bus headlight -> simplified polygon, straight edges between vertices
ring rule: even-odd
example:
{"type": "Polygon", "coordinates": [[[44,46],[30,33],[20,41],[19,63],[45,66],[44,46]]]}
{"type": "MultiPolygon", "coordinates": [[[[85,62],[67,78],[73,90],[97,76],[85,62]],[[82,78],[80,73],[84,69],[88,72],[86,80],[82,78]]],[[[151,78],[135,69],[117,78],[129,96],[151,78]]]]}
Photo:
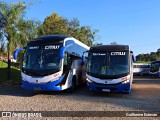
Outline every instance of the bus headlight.
{"type": "Polygon", "coordinates": [[[27,81],[23,76],[22,79],[23,81],[27,81]]]}
{"type": "Polygon", "coordinates": [[[128,77],[122,77],[121,80],[122,80],[122,84],[126,84],[130,82],[130,78],[128,77]]]}
{"type": "Polygon", "coordinates": [[[92,80],[91,80],[87,77],[86,79],[88,83],[89,81],[91,84],[92,80]]]}
{"type": "Polygon", "coordinates": [[[126,84],[130,82],[130,80],[128,79],[124,81],[123,80],[122,84],[126,84]]]}

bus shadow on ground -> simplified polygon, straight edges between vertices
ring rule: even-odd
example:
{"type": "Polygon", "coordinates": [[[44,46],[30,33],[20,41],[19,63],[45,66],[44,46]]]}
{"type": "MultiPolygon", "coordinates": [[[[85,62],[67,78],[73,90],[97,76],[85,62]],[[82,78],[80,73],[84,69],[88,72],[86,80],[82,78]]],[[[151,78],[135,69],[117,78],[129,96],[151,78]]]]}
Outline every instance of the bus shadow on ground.
{"type": "MultiPolygon", "coordinates": [[[[10,78],[12,82],[12,84],[20,84],[21,74],[20,70],[14,68],[10,68],[10,78]]],[[[0,68],[0,84],[3,84],[9,82],[7,80],[8,68],[7,67],[5,68],[0,68]]]]}
{"type": "Polygon", "coordinates": [[[132,85],[132,89],[130,94],[117,93],[97,92],[91,92],[86,89],[87,88],[83,89],[83,90],[85,94],[82,94],[82,91],[79,91],[79,93],[83,97],[80,97],[75,95],[75,96],[71,98],[79,101],[93,102],[93,104],[99,102],[97,103],[102,103],[111,105],[124,107],[126,109],[139,110],[156,111],[156,110],[159,111],[160,109],[160,105],[159,107],[160,101],[160,94],[158,94],[158,91],[160,91],[160,87],[157,86],[160,85],[160,79],[153,79],[149,80],[149,79],[144,80],[146,79],[141,80],[141,77],[140,79],[136,79],[134,84],[132,85]]]}
{"type": "Polygon", "coordinates": [[[0,95],[16,96],[25,97],[31,97],[37,95],[60,95],[69,96],[73,95],[77,92],[82,90],[82,89],[86,87],[86,85],[81,86],[77,86],[76,90],[74,92],[70,92],[67,88],[67,90],[59,91],[38,91],[28,90],[24,90],[23,87],[22,89],[20,85],[15,85],[13,86],[0,86],[0,95]]]}
{"type": "Polygon", "coordinates": [[[20,85],[15,85],[17,86],[0,86],[0,95],[13,96],[26,97],[30,97],[34,96],[40,92],[36,91],[30,91],[22,89],[20,85]]]}
{"type": "Polygon", "coordinates": [[[61,91],[41,91],[37,94],[50,95],[62,95],[66,96],[64,95],[70,96],[75,95],[75,94],[80,92],[84,90],[83,89],[87,88],[86,87],[86,84],[82,84],[84,85],[80,85],[76,87],[75,91],[71,92],[72,91],[68,91],[70,90],[68,89],[61,91]]]}

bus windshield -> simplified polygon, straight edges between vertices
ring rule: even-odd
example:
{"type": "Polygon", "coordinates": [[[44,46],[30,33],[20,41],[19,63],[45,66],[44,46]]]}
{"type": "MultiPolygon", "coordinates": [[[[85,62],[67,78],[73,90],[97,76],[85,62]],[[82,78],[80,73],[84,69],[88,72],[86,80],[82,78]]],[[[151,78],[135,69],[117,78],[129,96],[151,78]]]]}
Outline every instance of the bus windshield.
{"type": "Polygon", "coordinates": [[[27,46],[24,56],[23,66],[23,70],[26,74],[28,73],[34,75],[40,75],[53,74],[53,73],[58,71],[59,70],[61,65],[60,55],[59,48],[60,50],[60,45],[40,45],[36,46],[27,46]]]}
{"type": "Polygon", "coordinates": [[[89,53],[88,63],[87,66],[87,70],[88,74],[92,74],[93,76],[101,78],[102,77],[107,77],[112,78],[119,77],[125,74],[127,75],[129,72],[130,67],[129,64],[130,66],[129,59],[129,52],[127,51],[123,52],[114,52],[98,53],[89,53]]]}

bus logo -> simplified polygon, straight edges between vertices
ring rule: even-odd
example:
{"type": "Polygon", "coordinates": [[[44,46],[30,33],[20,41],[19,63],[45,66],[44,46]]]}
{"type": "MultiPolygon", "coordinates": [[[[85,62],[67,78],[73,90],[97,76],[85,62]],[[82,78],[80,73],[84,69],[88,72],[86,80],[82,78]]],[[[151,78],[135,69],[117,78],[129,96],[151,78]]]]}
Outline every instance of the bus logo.
{"type": "Polygon", "coordinates": [[[58,45],[52,45],[48,46],[45,46],[45,49],[59,49],[60,46],[58,45]]]}
{"type": "Polygon", "coordinates": [[[125,52],[111,52],[111,55],[125,55],[125,52]]]}

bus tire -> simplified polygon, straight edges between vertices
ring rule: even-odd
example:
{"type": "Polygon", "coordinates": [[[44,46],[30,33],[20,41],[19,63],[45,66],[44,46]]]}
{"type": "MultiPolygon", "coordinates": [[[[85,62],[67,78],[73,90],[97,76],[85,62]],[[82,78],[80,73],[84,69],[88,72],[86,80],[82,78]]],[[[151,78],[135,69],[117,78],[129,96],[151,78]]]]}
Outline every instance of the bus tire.
{"type": "Polygon", "coordinates": [[[69,93],[73,93],[76,89],[76,77],[75,75],[72,79],[72,85],[68,90],[69,93]]]}

